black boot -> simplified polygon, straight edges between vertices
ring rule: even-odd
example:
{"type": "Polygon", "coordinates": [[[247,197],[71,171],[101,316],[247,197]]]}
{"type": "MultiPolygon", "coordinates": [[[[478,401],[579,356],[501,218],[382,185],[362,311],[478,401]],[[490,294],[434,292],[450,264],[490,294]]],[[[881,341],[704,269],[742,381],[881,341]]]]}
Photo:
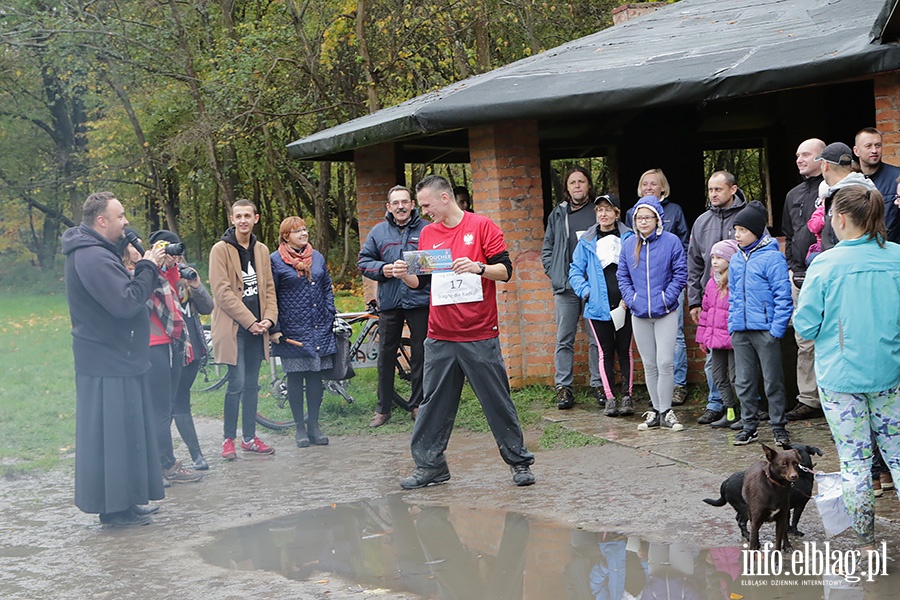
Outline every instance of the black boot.
{"type": "Polygon", "coordinates": [[[296,423],[295,440],[298,448],[304,448],[310,446],[310,440],[307,434],[305,426],[302,420],[296,423]]]}
{"type": "Polygon", "coordinates": [[[318,423],[322,397],[312,397],[308,393],[307,398],[308,411],[307,416],[307,430],[309,441],[315,445],[329,445],[329,439],[321,431],[318,423]]]}
{"type": "Polygon", "coordinates": [[[209,466],[202,454],[192,415],[188,413],[173,415],[173,419],[181,437],[188,449],[192,458],[192,465],[195,470],[208,470],[209,466]]]}

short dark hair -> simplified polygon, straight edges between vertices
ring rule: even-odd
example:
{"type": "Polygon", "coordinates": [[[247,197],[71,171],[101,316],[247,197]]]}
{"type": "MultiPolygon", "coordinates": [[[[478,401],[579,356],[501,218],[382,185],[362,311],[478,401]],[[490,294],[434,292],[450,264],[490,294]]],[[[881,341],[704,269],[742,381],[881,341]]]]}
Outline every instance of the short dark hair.
{"type": "Polygon", "coordinates": [[[467,200],[471,200],[471,197],[468,188],[464,186],[457,186],[453,188],[453,193],[455,197],[460,195],[465,196],[467,200]]]}
{"type": "Polygon", "coordinates": [[[406,191],[409,195],[411,200],[413,196],[412,191],[408,187],[401,185],[396,185],[388,190],[387,195],[387,201],[390,202],[390,198],[392,193],[396,191],[406,191]]]}
{"type": "Polygon", "coordinates": [[[110,201],[117,198],[113,192],[98,192],[88,196],[83,205],[82,210],[82,223],[88,226],[93,226],[96,222],[96,218],[105,212],[110,201]]]}
{"type": "Polygon", "coordinates": [[[713,173],[710,177],[720,176],[724,177],[726,184],[730,187],[736,185],[736,181],[735,176],[731,173],[725,170],[718,170],[713,173]]]}
{"type": "Polygon", "coordinates": [[[238,199],[232,204],[231,209],[232,214],[234,209],[238,207],[251,207],[255,214],[259,214],[258,210],[255,204],[251,201],[247,199],[238,199]]]}
{"type": "Polygon", "coordinates": [[[879,130],[874,127],[864,127],[857,132],[854,137],[854,144],[859,135],[864,134],[872,134],[880,136],[878,137],[883,137],[883,134],[879,130]]]}
{"type": "Polygon", "coordinates": [[[438,175],[429,175],[420,181],[416,186],[416,191],[417,195],[422,189],[429,189],[439,194],[442,193],[447,193],[449,197],[454,198],[453,188],[447,179],[438,175]]]}

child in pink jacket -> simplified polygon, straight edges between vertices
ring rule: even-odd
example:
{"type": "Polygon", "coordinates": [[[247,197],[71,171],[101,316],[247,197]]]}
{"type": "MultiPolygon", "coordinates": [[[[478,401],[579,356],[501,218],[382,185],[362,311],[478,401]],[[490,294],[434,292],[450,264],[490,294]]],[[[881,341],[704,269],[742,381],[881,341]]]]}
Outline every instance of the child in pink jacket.
{"type": "Polygon", "coordinates": [[[738,403],[733,385],[735,374],[734,354],[728,329],[729,298],[728,293],[728,270],[731,257],[738,251],[738,243],[733,238],[715,243],[710,252],[712,268],[702,301],[702,309],[696,333],[696,342],[705,353],[711,353],[710,364],[712,377],[721,394],[726,411],[724,416],[711,424],[711,427],[720,428],[728,427],[739,420],[738,403]]]}
{"type": "Polygon", "coordinates": [[[816,242],[812,244],[809,248],[806,259],[806,264],[809,265],[818,253],[822,252],[822,232],[824,228],[825,218],[825,208],[824,204],[825,196],[829,188],[826,182],[820,182],[818,198],[815,205],[816,207],[808,221],[807,226],[810,232],[816,236],[816,242]]]}

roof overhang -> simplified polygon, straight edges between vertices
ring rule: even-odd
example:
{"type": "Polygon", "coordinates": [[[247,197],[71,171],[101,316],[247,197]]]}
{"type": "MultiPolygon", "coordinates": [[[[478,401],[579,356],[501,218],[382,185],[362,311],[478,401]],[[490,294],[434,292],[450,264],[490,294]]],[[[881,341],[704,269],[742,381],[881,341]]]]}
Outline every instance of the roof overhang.
{"type": "Polygon", "coordinates": [[[349,160],[354,149],[390,141],[421,141],[431,156],[439,156],[443,141],[448,156],[458,156],[459,132],[475,126],[520,119],[558,119],[561,115],[607,117],[622,111],[711,102],[800,87],[870,77],[878,73],[900,70],[900,44],[895,43],[900,24],[896,0],[683,0],[645,16],[601,31],[553,49],[298,140],[287,146],[291,158],[349,160]]]}

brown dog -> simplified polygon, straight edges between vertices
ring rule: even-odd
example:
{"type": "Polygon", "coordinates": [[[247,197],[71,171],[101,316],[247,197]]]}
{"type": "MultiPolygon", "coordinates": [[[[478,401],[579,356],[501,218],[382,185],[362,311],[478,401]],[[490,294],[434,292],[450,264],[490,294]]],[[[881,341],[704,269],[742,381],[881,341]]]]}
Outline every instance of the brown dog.
{"type": "Polygon", "coordinates": [[[775,549],[788,551],[792,550],[788,535],[790,512],[790,493],[792,485],[799,477],[800,454],[796,449],[782,450],[775,450],[763,444],[766,460],[759,461],[750,466],[746,471],[742,488],[742,495],[747,504],[750,523],[750,550],[760,550],[759,529],[763,523],[774,521],[776,525],[775,549]]]}

